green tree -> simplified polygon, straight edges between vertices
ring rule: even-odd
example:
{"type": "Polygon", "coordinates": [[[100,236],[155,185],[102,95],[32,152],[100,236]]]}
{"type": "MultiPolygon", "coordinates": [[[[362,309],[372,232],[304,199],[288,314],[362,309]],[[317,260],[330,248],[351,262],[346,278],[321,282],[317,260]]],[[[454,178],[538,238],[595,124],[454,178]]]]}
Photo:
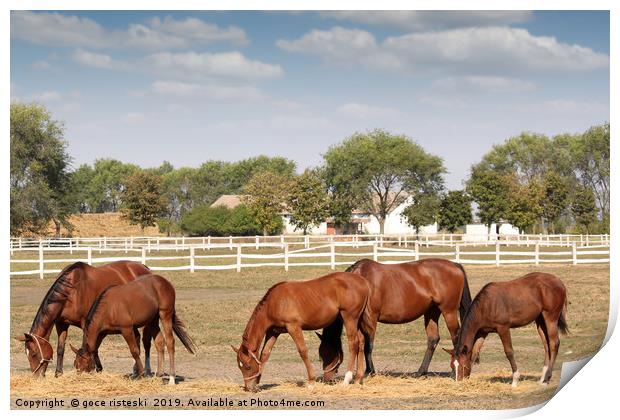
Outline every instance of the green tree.
{"type": "Polygon", "coordinates": [[[126,181],[126,186],[122,193],[123,208],[121,210],[122,216],[132,224],[139,225],[142,231],[149,226],[155,226],[157,220],[166,210],[166,199],[162,196],[161,185],[161,177],[146,171],[135,171],[126,181]]]}
{"type": "Polygon", "coordinates": [[[302,229],[305,236],[309,228],[324,222],[329,213],[329,198],[327,194],[325,185],[320,177],[313,171],[307,170],[301,175],[292,180],[287,202],[290,213],[291,223],[298,229],[302,229]]]}
{"type": "Polygon", "coordinates": [[[413,196],[412,203],[403,210],[402,216],[406,223],[414,228],[418,235],[420,227],[435,223],[439,217],[440,199],[436,194],[429,193],[425,194],[420,194],[413,196]]]}
{"type": "Polygon", "coordinates": [[[610,189],[610,125],[607,123],[602,125],[592,127],[574,141],[572,147],[572,153],[575,171],[582,184],[590,189],[594,194],[603,219],[609,218],[610,189]]]}
{"type": "Polygon", "coordinates": [[[49,111],[41,105],[12,102],[10,108],[10,227],[11,235],[33,234],[44,234],[50,221],[53,221],[56,227],[56,234],[59,235],[61,225],[71,229],[68,217],[75,209],[75,201],[69,171],[70,157],[66,151],[66,144],[64,140],[64,126],[53,118],[49,111]]]}
{"type": "Polygon", "coordinates": [[[585,231],[589,234],[592,224],[597,220],[597,210],[595,194],[591,189],[582,185],[578,185],[573,194],[571,206],[571,211],[575,220],[578,225],[582,226],[585,231]]]}
{"type": "Polygon", "coordinates": [[[126,164],[114,159],[99,159],[95,161],[92,175],[87,193],[87,203],[92,212],[98,213],[119,211],[122,203],[122,196],[123,192],[126,187],[126,182],[133,173],[140,170],[138,166],[131,164],[126,164]]]}
{"type": "Polygon", "coordinates": [[[441,200],[439,207],[439,216],[438,221],[440,229],[445,229],[452,233],[453,233],[460,227],[472,222],[471,199],[465,191],[449,191],[441,200]]]}
{"type": "Polygon", "coordinates": [[[497,223],[497,228],[499,231],[499,222],[506,217],[509,206],[509,201],[510,183],[508,182],[509,176],[495,171],[483,168],[478,165],[473,167],[470,178],[467,182],[466,190],[477,204],[478,208],[477,214],[481,222],[490,227],[493,223],[497,223]]]}
{"type": "Polygon", "coordinates": [[[520,229],[521,232],[525,232],[536,224],[540,218],[543,212],[542,202],[544,197],[544,187],[538,181],[534,180],[527,184],[520,184],[514,178],[510,185],[509,204],[505,217],[508,222],[520,229]]]}
{"type": "Polygon", "coordinates": [[[552,233],[556,233],[555,228],[557,221],[569,206],[570,198],[570,185],[568,180],[553,170],[544,175],[543,185],[544,193],[542,203],[542,215],[546,221],[549,229],[552,233]]]}
{"type": "Polygon", "coordinates": [[[169,170],[162,176],[162,193],[166,200],[166,210],[158,224],[160,228],[164,232],[169,236],[172,232],[177,230],[182,215],[194,207],[193,186],[194,186],[196,170],[192,168],[184,167],[182,168],[169,170]]]}
{"type": "Polygon", "coordinates": [[[325,165],[324,172],[327,176],[328,186],[332,195],[342,200],[342,194],[350,194],[354,199],[348,202],[344,200],[339,203],[341,210],[352,210],[356,201],[364,209],[376,217],[380,224],[380,231],[384,232],[385,219],[390,212],[405,201],[408,194],[435,194],[443,188],[443,175],[445,171],[441,158],[425,152],[423,148],[409,138],[403,135],[393,135],[386,131],[377,129],[366,133],[356,133],[339,144],[331,147],[324,156],[325,165]]]}
{"type": "Polygon", "coordinates": [[[271,171],[263,171],[255,174],[244,187],[244,194],[242,201],[247,207],[250,213],[256,222],[261,228],[264,236],[272,232],[276,231],[281,224],[281,215],[284,210],[288,192],[290,189],[290,178],[277,174],[271,171]]]}

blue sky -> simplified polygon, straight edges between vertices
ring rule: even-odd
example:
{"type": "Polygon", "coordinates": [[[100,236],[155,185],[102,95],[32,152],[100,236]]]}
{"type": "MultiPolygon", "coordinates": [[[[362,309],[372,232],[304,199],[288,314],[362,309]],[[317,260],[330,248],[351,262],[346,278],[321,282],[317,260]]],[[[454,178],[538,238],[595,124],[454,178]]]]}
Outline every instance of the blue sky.
{"type": "Polygon", "coordinates": [[[75,166],[106,156],[145,166],[156,166],[166,159],[176,166],[196,166],[209,159],[236,160],[259,154],[280,155],[297,161],[299,169],[320,164],[323,151],[352,133],[377,127],[410,136],[428,151],[443,157],[449,172],[446,178],[448,188],[461,188],[470,167],[494,144],[527,130],[552,135],[565,132],[578,132],[609,120],[609,12],[560,11],[556,12],[292,12],[11,12],[11,96],[14,100],[43,102],[66,127],[66,138],[75,166]]]}

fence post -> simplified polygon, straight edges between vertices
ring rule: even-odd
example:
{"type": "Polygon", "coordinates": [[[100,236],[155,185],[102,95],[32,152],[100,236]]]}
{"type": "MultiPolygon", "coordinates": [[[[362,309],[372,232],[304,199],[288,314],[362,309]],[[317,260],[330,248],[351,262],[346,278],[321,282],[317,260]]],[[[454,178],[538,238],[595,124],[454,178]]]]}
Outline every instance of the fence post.
{"type": "Polygon", "coordinates": [[[455,261],[458,263],[460,263],[460,246],[461,245],[457,244],[455,246],[455,261]]]}
{"type": "Polygon", "coordinates": [[[589,245],[589,234],[586,234],[586,247],[590,246],[589,245]]]}
{"type": "Polygon", "coordinates": [[[284,235],[280,235],[281,248],[283,249],[284,247],[284,235]]]}
{"type": "Polygon", "coordinates": [[[402,247],[402,241],[400,233],[398,236],[398,246],[399,248],[402,247]]]}
{"type": "Polygon", "coordinates": [[[144,265],[146,265],[146,249],[147,248],[143,247],[141,249],[141,263],[144,265]]]}
{"type": "Polygon", "coordinates": [[[43,244],[41,240],[39,242],[39,274],[40,279],[44,279],[44,261],[43,248],[43,244]]]}
{"type": "Polygon", "coordinates": [[[229,235],[229,250],[232,250],[233,248],[233,240],[232,236],[229,235]]]}
{"type": "Polygon", "coordinates": [[[104,250],[107,250],[107,238],[108,237],[104,236],[103,241],[103,246],[104,250]]]}
{"type": "Polygon", "coordinates": [[[149,255],[151,251],[151,243],[150,238],[147,238],[147,244],[149,255]]]}
{"type": "Polygon", "coordinates": [[[540,248],[540,243],[537,241],[535,244],[535,264],[537,267],[540,263],[540,258],[539,254],[540,248]]]}
{"type": "Polygon", "coordinates": [[[335,256],[336,258],[335,251],[335,244],[332,242],[330,245],[330,253],[331,253],[330,257],[331,269],[334,270],[335,270],[335,256]]]}
{"type": "Polygon", "coordinates": [[[130,238],[130,246],[133,250],[134,243],[134,239],[132,235],[130,238]]]}
{"type": "Polygon", "coordinates": [[[310,242],[309,235],[305,235],[304,240],[304,244],[306,249],[308,249],[310,246],[310,242]]]}
{"type": "MultiPolygon", "coordinates": [[[[237,256],[236,263],[237,267],[236,268],[237,272],[240,272],[241,270],[241,244],[237,244],[237,256]]],[[[232,242],[231,245],[232,247],[232,242]]]]}
{"type": "Polygon", "coordinates": [[[195,271],[195,250],[194,246],[190,246],[189,248],[190,252],[190,273],[194,273],[195,271]]]}
{"type": "Polygon", "coordinates": [[[373,259],[374,261],[378,261],[378,248],[377,250],[378,245],[376,241],[373,244],[373,259]]]}
{"type": "Polygon", "coordinates": [[[577,265],[577,247],[575,242],[573,242],[572,247],[572,261],[573,265],[577,265]]]}
{"type": "Polygon", "coordinates": [[[496,266],[499,267],[500,263],[500,242],[498,241],[496,241],[495,253],[496,259],[496,266]]]}
{"type": "Polygon", "coordinates": [[[289,245],[287,242],[284,246],[284,267],[286,272],[288,272],[289,268],[289,245]]]}
{"type": "Polygon", "coordinates": [[[414,243],[415,261],[418,261],[420,259],[419,252],[419,245],[418,241],[415,241],[414,243]]]}
{"type": "Polygon", "coordinates": [[[211,248],[211,236],[209,235],[207,239],[207,249],[210,250],[211,248]]]}
{"type": "Polygon", "coordinates": [[[255,237],[255,249],[258,250],[259,250],[259,237],[257,234],[255,237]]]}
{"type": "MultiPolygon", "coordinates": [[[[73,242],[72,238],[69,238],[69,247],[70,253],[72,256],[73,252],[73,242]]],[[[12,249],[11,250],[12,252],[12,249]]]]}
{"type": "Polygon", "coordinates": [[[126,237],[125,236],[124,242],[124,246],[125,254],[129,253],[128,252],[128,242],[126,237]]]}

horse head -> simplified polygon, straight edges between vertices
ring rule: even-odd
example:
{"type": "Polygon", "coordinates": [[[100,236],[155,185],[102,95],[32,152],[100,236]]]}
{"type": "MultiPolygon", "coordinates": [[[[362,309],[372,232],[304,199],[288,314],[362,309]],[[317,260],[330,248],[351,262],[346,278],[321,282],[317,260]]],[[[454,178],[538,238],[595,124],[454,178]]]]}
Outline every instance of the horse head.
{"type": "Polygon", "coordinates": [[[244,379],[244,389],[247,391],[256,392],[260,389],[258,386],[262,372],[262,364],[256,354],[247,348],[245,344],[242,344],[239,349],[231,345],[231,347],[237,356],[237,364],[241,372],[244,379]]]}
{"type": "Polygon", "coordinates": [[[25,350],[33,376],[38,377],[43,377],[47,368],[48,363],[52,361],[53,357],[53,348],[47,339],[31,333],[24,333],[24,337],[19,337],[18,340],[24,342],[25,350]]]}
{"type": "Polygon", "coordinates": [[[343,360],[343,353],[340,338],[339,336],[337,340],[329,340],[326,335],[315,332],[321,342],[319,348],[319,355],[323,365],[323,381],[328,382],[333,381],[338,371],[338,368],[343,360]]]}
{"type": "Polygon", "coordinates": [[[92,372],[95,368],[95,363],[94,354],[89,351],[87,347],[83,347],[79,349],[75,348],[71,343],[70,347],[76,355],[74,366],[78,373],[87,372],[92,372]]]}

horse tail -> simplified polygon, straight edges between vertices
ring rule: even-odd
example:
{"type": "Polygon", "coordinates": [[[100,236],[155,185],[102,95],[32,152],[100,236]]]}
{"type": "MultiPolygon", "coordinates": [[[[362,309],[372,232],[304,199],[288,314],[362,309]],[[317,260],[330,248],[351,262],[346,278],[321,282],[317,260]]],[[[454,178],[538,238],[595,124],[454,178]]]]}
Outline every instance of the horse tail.
{"type": "Polygon", "coordinates": [[[463,266],[459,263],[454,263],[461,271],[463,273],[464,281],[462,296],[461,297],[459,311],[461,324],[464,319],[468,309],[472,302],[471,294],[466,273],[463,266]]]}
{"type": "Polygon", "coordinates": [[[188,334],[185,326],[183,322],[177,317],[175,312],[173,315],[173,331],[181,341],[189,353],[194,354],[196,353],[196,347],[194,342],[192,338],[188,334]]]}
{"type": "Polygon", "coordinates": [[[567,304],[567,300],[565,300],[563,308],[558,321],[558,328],[563,335],[569,334],[569,330],[568,325],[566,320],[567,304]]]}

